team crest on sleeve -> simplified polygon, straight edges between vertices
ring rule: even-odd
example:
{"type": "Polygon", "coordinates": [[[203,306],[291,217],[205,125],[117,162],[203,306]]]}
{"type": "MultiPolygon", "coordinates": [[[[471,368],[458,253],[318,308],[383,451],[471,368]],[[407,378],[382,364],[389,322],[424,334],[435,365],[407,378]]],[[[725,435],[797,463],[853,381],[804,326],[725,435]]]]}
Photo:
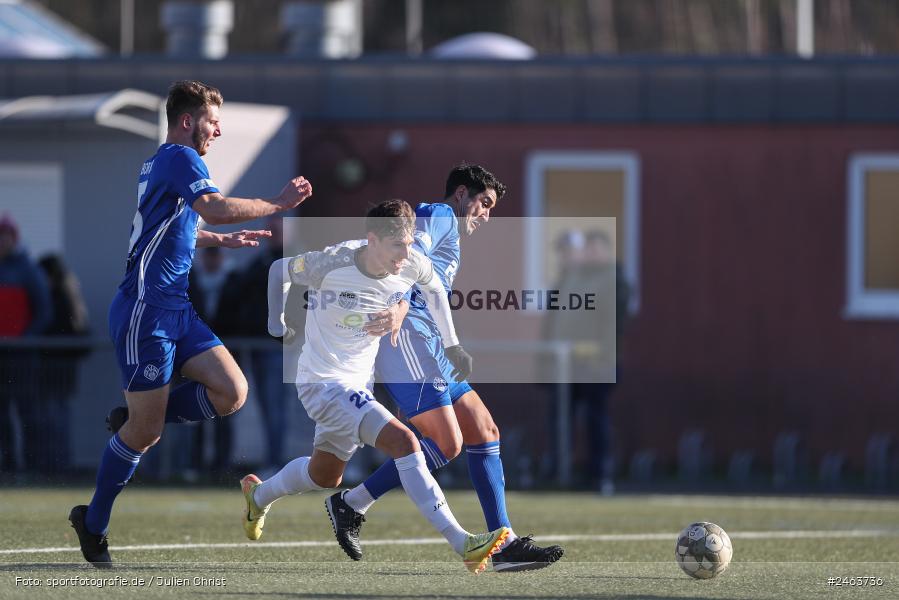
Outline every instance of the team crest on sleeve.
{"type": "Polygon", "coordinates": [[[297,274],[302,273],[305,269],[305,257],[299,255],[292,263],[292,269],[293,273],[297,274]]]}
{"type": "Polygon", "coordinates": [[[355,307],[358,301],[357,295],[353,292],[349,291],[343,291],[339,293],[338,300],[338,305],[344,309],[349,310],[355,307]]]}
{"type": "Polygon", "coordinates": [[[387,307],[392,306],[398,303],[403,298],[405,294],[402,292],[394,292],[387,300],[387,307]]]}

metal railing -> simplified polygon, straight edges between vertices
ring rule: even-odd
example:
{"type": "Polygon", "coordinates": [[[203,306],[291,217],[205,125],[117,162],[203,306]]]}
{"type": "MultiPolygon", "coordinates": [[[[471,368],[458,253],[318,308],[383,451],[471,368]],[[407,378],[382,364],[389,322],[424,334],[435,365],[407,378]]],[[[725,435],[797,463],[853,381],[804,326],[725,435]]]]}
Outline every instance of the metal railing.
{"type": "MultiPolygon", "coordinates": [[[[14,361],[9,365],[15,369],[15,359],[27,356],[37,360],[37,368],[44,370],[27,373],[22,372],[20,380],[16,381],[15,373],[0,384],[6,389],[18,385],[27,387],[25,394],[41,394],[38,378],[54,378],[53,371],[75,368],[79,379],[94,380],[97,369],[113,370],[112,363],[104,367],[82,359],[86,354],[105,353],[111,360],[114,349],[109,339],[97,336],[76,337],[35,336],[18,338],[0,338],[0,367],[3,363],[3,356],[14,361]],[[59,356],[64,351],[70,351],[80,356],[59,356]]],[[[473,352],[507,353],[533,359],[539,356],[551,357],[554,375],[552,379],[557,404],[555,428],[556,480],[562,487],[572,483],[572,456],[571,389],[565,382],[571,381],[573,344],[566,342],[507,342],[480,340],[468,340],[465,345],[473,352]]],[[[227,337],[222,340],[232,353],[239,359],[254,351],[278,349],[277,342],[269,338],[245,337],[227,337]]]]}

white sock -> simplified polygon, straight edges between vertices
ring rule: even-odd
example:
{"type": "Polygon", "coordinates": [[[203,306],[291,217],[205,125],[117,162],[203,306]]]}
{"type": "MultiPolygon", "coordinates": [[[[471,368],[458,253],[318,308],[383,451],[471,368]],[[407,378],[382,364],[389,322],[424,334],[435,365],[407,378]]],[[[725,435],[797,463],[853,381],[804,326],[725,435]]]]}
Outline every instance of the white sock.
{"type": "Polygon", "coordinates": [[[518,537],[510,527],[509,529],[509,534],[498,549],[498,552],[504,549],[512,542],[518,537]]]}
{"type": "Polygon", "coordinates": [[[256,487],[253,496],[257,505],[261,508],[285,496],[299,494],[307,491],[323,489],[314,482],[309,475],[308,468],[310,457],[300,457],[290,462],[277,473],[256,487]]]}
{"type": "Polygon", "coordinates": [[[358,513],[363,514],[375,503],[376,499],[372,497],[370,493],[363,483],[354,488],[348,491],[344,494],[343,499],[346,503],[358,513]]]}
{"type": "Polygon", "coordinates": [[[461,527],[450,510],[440,487],[427,468],[425,458],[422,450],[395,460],[403,488],[425,518],[431,523],[433,527],[443,535],[458,554],[463,555],[465,543],[470,534],[461,527]]]}

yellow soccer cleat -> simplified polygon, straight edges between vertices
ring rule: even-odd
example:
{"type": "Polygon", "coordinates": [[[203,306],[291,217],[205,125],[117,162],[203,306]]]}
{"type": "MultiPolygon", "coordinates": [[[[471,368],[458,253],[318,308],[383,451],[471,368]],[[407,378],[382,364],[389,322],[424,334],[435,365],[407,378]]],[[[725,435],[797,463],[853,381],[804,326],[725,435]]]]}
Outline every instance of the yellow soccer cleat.
{"type": "Polygon", "coordinates": [[[263,482],[254,474],[249,474],[240,480],[242,491],[246,500],[247,508],[244,514],[243,523],[246,535],[251,540],[258,540],[262,535],[262,530],[264,525],[265,517],[269,509],[270,505],[260,508],[256,503],[253,496],[254,490],[263,482]]]}
{"type": "Polygon", "coordinates": [[[510,533],[510,529],[506,527],[503,527],[487,533],[470,535],[465,544],[463,559],[466,568],[473,573],[477,574],[484,570],[489,559],[500,547],[510,533]]]}

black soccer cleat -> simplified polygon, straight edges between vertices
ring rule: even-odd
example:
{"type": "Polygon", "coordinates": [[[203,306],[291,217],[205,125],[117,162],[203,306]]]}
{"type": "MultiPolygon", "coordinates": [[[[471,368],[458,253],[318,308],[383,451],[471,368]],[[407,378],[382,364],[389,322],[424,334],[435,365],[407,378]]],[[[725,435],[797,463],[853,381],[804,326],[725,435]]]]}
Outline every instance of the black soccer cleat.
{"type": "Polygon", "coordinates": [[[70,513],[69,518],[71,525],[75,530],[79,540],[82,553],[85,559],[95,567],[99,569],[108,569],[112,568],[112,563],[108,548],[107,536],[103,535],[93,534],[88,531],[85,524],[85,518],[88,507],[85,505],[78,505],[73,508],[70,513]]]}
{"type": "Polygon", "coordinates": [[[362,560],[362,551],[359,536],[361,526],[365,519],[364,515],[357,512],[344,501],[343,496],[346,492],[346,490],[331,495],[325,502],[326,509],[329,515],[338,543],[344,551],[352,560],[357,561],[362,560]]]}
{"type": "Polygon", "coordinates": [[[119,406],[112,409],[106,417],[106,428],[115,435],[128,419],[129,415],[129,411],[127,406],[119,406]]]}
{"type": "Polygon", "coordinates": [[[497,572],[513,572],[542,569],[557,561],[563,556],[564,552],[562,547],[555,545],[544,548],[537,546],[533,543],[531,535],[515,539],[499,552],[492,556],[493,570],[497,572]]]}

